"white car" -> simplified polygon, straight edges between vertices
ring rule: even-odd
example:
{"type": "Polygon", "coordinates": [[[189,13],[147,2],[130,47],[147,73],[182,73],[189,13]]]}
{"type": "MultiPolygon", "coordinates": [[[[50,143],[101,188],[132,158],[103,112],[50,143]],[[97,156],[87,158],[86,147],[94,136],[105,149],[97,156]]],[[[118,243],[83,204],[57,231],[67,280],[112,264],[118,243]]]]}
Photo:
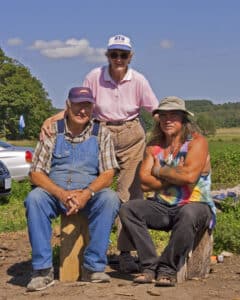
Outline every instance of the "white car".
{"type": "Polygon", "coordinates": [[[30,147],[25,147],[15,146],[10,144],[3,141],[0,141],[0,159],[7,167],[10,173],[12,179],[16,180],[17,181],[21,181],[27,178],[32,160],[34,149],[30,147]]]}

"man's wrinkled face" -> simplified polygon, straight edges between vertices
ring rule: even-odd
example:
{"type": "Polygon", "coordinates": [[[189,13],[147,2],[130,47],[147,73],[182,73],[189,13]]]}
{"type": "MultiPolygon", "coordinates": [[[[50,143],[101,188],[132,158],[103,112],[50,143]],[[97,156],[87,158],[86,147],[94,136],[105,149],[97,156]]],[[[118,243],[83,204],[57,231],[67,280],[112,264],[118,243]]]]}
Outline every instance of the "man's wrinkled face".
{"type": "Polygon", "coordinates": [[[91,118],[92,113],[93,109],[93,104],[87,101],[78,103],[73,103],[69,101],[67,101],[67,113],[70,120],[75,123],[83,124],[88,123],[91,118]]]}

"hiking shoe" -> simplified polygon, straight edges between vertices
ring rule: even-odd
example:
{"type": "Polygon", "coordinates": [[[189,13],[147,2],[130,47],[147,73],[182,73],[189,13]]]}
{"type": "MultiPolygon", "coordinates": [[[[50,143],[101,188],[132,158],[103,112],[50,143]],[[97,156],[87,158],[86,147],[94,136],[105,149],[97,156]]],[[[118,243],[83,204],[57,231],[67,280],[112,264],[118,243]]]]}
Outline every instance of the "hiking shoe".
{"type": "Polygon", "coordinates": [[[122,273],[138,273],[140,272],[140,268],[138,264],[136,263],[134,259],[131,255],[130,253],[123,253],[119,255],[119,268],[122,273]]]}
{"type": "Polygon", "coordinates": [[[82,266],[82,270],[81,281],[85,281],[95,283],[103,283],[110,282],[110,276],[108,275],[104,272],[97,272],[91,271],[83,267],[82,266]]]}
{"type": "Polygon", "coordinates": [[[32,272],[32,276],[31,280],[28,284],[27,287],[27,291],[32,291],[30,292],[36,291],[40,291],[45,289],[53,285],[54,283],[54,275],[53,268],[46,268],[48,269],[35,270],[32,272]]]}

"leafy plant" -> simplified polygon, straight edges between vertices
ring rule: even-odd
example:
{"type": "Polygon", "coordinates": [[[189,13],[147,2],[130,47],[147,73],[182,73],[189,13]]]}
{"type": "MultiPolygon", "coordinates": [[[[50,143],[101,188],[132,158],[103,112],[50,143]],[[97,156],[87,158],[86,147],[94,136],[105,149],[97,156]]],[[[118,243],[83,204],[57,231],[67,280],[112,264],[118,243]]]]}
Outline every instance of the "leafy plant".
{"type": "Polygon", "coordinates": [[[6,198],[0,198],[0,232],[9,231],[15,231],[20,230],[26,228],[26,224],[25,211],[23,203],[24,200],[31,188],[30,182],[27,180],[20,183],[15,181],[12,182],[12,191],[10,196],[6,198]]]}
{"type": "Polygon", "coordinates": [[[214,252],[219,253],[224,250],[239,254],[240,252],[240,202],[232,200],[232,198],[226,198],[221,204],[221,208],[222,212],[217,213],[217,223],[213,233],[214,241],[214,252]]]}
{"type": "Polygon", "coordinates": [[[210,141],[209,144],[211,158],[212,172],[212,189],[215,189],[227,187],[231,187],[239,184],[240,180],[240,174],[239,170],[240,166],[240,150],[239,143],[222,141],[210,141]]]}

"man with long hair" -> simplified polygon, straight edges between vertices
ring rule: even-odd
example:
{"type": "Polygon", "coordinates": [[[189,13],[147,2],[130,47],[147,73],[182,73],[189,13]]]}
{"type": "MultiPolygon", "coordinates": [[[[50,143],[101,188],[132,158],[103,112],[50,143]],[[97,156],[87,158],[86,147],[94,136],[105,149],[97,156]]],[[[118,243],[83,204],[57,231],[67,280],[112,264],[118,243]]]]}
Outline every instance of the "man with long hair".
{"type": "Polygon", "coordinates": [[[120,217],[125,231],[133,245],[136,247],[142,268],[142,274],[133,279],[137,283],[149,283],[156,280],[156,286],[175,286],[177,272],[193,247],[195,240],[203,235],[206,229],[213,227],[215,220],[215,207],[210,194],[210,187],[211,183],[210,174],[211,166],[207,140],[200,133],[189,117],[194,115],[186,109],[184,100],[174,96],[163,98],[158,108],[153,111],[154,118],[156,122],[151,139],[147,146],[140,171],[141,186],[144,192],[154,191],[154,197],[145,201],[136,200],[123,204],[120,210],[120,217]],[[171,231],[170,241],[159,258],[148,230],[149,228],[158,230],[171,231]]]}

